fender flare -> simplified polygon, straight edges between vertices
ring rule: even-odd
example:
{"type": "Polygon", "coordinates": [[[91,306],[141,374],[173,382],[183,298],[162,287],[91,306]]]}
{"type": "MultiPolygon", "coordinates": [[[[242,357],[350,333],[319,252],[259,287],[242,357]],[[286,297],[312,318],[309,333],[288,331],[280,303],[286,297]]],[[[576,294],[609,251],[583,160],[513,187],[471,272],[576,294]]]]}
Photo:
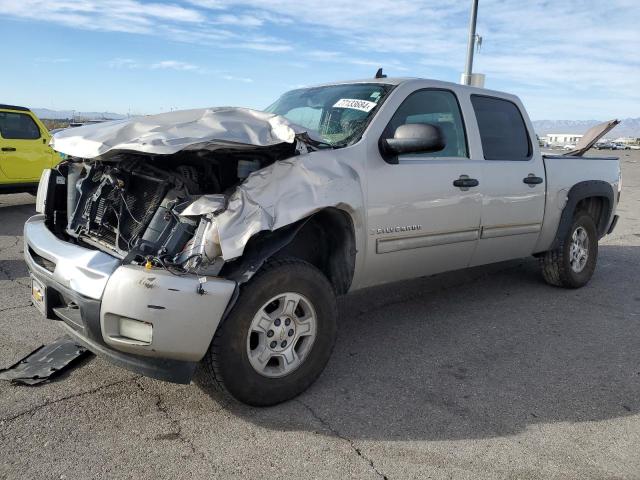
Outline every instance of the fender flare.
{"type": "Polygon", "coordinates": [[[608,182],[600,180],[589,180],[580,182],[576,184],[569,190],[566,203],[563,210],[554,240],[549,250],[557,248],[561,239],[565,237],[571,226],[575,210],[578,203],[582,200],[592,197],[600,197],[606,199],[606,203],[597,225],[598,239],[602,238],[607,232],[607,228],[614,204],[615,197],[613,188],[608,182]]]}
{"type": "MultiPolygon", "coordinates": [[[[227,306],[221,318],[219,325],[223,323],[238,300],[241,285],[249,281],[267,260],[289,245],[300,231],[320,211],[308,216],[277,230],[269,231],[262,231],[250,238],[247,244],[243,255],[236,260],[226,263],[219,272],[219,276],[235,282],[236,286],[227,306]]],[[[346,210],[338,209],[347,214],[346,210]]],[[[358,250],[353,250],[354,255],[358,250]]],[[[352,222],[354,220],[349,216],[352,222]]]]}
{"type": "Polygon", "coordinates": [[[288,245],[299,231],[306,223],[310,219],[308,217],[275,231],[271,231],[261,232],[250,239],[243,255],[236,261],[225,264],[219,276],[235,282],[235,287],[232,295],[219,322],[218,329],[222,325],[235,305],[240,294],[240,286],[250,280],[253,275],[260,269],[267,259],[288,245]]]}
{"type": "Polygon", "coordinates": [[[238,260],[226,263],[220,273],[220,276],[234,281],[239,285],[245,283],[259,270],[266,260],[288,245],[294,239],[296,235],[312,216],[310,216],[274,231],[263,231],[258,233],[249,240],[243,254],[238,260]]]}

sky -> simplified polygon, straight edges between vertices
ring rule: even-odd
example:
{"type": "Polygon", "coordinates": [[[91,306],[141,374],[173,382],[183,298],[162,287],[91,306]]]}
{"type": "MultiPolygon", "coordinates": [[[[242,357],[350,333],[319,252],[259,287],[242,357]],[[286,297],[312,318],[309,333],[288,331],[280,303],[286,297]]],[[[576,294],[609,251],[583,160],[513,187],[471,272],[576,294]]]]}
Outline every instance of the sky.
{"type": "MultiPolygon", "coordinates": [[[[286,90],[325,82],[372,77],[380,65],[389,76],[419,77],[458,82],[465,63],[470,0],[171,0],[0,0],[2,16],[3,70],[0,80],[0,102],[50,109],[145,114],[178,109],[228,105],[264,109],[286,90]]],[[[640,117],[640,0],[480,0],[477,32],[484,39],[474,64],[474,72],[486,74],[486,87],[520,95],[532,119],[600,119],[640,117]]]]}

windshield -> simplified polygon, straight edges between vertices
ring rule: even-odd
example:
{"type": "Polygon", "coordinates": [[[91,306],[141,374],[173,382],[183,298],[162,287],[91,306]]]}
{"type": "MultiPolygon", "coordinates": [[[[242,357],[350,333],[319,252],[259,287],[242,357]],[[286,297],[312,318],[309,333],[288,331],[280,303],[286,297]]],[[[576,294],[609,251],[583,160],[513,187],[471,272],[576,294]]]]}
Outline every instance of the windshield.
{"type": "Polygon", "coordinates": [[[376,84],[345,84],[294,90],[286,93],[265,111],[281,115],[292,122],[316,132],[329,144],[334,147],[341,147],[356,142],[361,136],[368,123],[385,97],[391,89],[392,85],[376,84]]]}

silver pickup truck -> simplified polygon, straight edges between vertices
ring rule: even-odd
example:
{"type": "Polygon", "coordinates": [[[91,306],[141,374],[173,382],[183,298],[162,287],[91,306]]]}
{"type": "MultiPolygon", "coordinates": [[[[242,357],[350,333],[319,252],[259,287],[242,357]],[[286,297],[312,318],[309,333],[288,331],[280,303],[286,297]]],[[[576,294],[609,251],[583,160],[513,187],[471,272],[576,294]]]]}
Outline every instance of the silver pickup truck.
{"type": "Polygon", "coordinates": [[[578,155],[546,156],[540,153],[533,127],[519,99],[514,95],[431,80],[382,78],[331,84],[289,91],[263,112],[235,107],[180,111],[64,130],[53,137],[52,147],[67,157],[56,169],[44,171],[37,197],[37,215],[26,221],[24,255],[32,276],[32,300],[46,318],[58,321],[79,343],[116,364],[151,377],[188,384],[198,364],[225,391],[248,405],[271,405],[302,393],[321,373],[330,356],[337,332],[336,296],[368,286],[533,255],[539,259],[544,279],[552,285],[571,288],[584,286],[595,272],[599,239],[614,229],[621,186],[619,162],[614,158],[584,158],[578,155]]]}

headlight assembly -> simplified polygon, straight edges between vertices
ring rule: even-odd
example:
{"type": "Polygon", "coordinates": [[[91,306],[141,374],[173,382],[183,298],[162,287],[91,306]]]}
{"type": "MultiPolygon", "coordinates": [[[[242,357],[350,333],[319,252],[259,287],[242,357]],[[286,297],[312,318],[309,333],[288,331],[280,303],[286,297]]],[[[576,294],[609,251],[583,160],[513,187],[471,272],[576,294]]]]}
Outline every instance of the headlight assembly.
{"type": "Polygon", "coordinates": [[[44,214],[45,210],[51,173],[51,169],[46,169],[42,172],[38,187],[37,192],[35,209],[37,213],[44,214]]]}

